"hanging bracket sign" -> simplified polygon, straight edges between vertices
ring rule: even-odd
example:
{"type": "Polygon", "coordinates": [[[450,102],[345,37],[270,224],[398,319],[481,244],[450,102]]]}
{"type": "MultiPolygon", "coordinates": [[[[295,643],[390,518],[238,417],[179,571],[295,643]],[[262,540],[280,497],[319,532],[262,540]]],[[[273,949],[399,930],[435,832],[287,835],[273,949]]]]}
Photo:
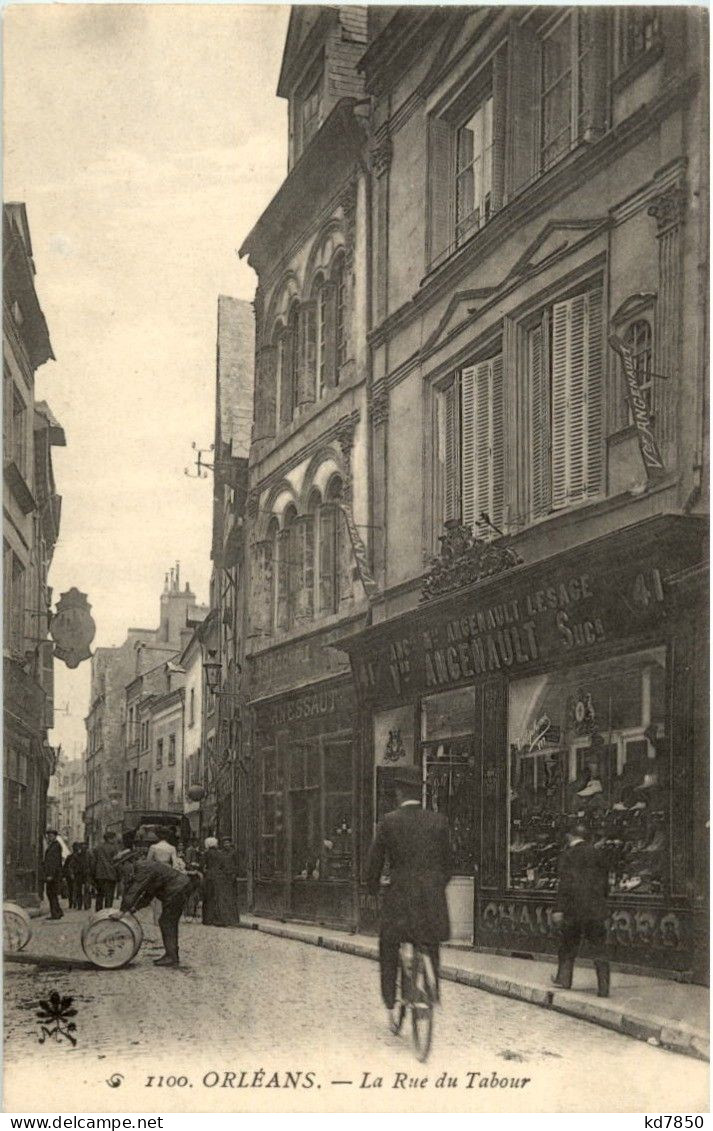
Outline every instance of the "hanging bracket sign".
{"type": "Polygon", "coordinates": [[[56,607],[56,611],[50,622],[49,631],[55,644],[54,656],[63,661],[71,669],[78,667],[79,663],[91,657],[90,645],[96,633],[96,627],[86,595],[74,587],[61,595],[56,607]]]}
{"type": "Polygon", "coordinates": [[[626,381],[627,395],[637,433],[640,450],[647,476],[650,481],[658,481],[666,471],[658,444],[653,431],[649,408],[639,383],[633,356],[631,351],[621,338],[612,334],[609,338],[609,345],[620,357],[626,381]]]}

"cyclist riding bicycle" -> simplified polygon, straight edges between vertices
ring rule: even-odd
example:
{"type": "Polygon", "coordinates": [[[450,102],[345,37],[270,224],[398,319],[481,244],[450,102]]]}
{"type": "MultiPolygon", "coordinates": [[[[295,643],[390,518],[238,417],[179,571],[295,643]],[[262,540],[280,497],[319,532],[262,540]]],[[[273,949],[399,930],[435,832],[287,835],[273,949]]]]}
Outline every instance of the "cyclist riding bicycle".
{"type": "Polygon", "coordinates": [[[367,886],[371,895],[378,896],[383,865],[388,862],[390,883],[384,890],[379,943],[381,994],[388,1012],[392,1011],[395,1003],[399,950],[402,941],[420,945],[430,958],[436,979],[435,993],[438,997],[439,943],[450,938],[450,925],[445,890],[452,874],[448,824],[444,815],[421,808],[421,773],[417,767],[407,766],[397,772],[395,779],[397,809],[387,814],[379,825],[370,851],[367,868],[367,886]]]}

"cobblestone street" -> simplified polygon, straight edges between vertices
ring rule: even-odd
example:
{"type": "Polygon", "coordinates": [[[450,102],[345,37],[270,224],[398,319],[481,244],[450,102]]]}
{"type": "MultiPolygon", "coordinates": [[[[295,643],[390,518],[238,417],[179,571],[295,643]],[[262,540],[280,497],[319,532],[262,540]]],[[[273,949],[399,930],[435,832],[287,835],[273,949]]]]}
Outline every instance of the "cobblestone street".
{"type": "MultiPolygon", "coordinates": [[[[225,1072],[292,1071],[315,1072],[315,1087],[332,1090],[334,1110],[432,1110],[444,1100],[423,1089],[416,1093],[392,1087],[396,1071],[429,1078],[428,1089],[444,1071],[459,1082],[447,1099],[455,1110],[702,1111],[706,1106],[708,1066],[562,1015],[458,985],[444,984],[431,1058],[425,1067],[417,1064],[407,1034],[397,1038],[388,1033],[377,990],[376,963],[248,930],[222,930],[188,922],[181,925],[181,969],[155,969],[150,961],[162,951],[150,912],[141,913],[146,938],[135,964],[123,970],[63,969],[6,963],[5,1064],[11,1071],[5,1100],[14,1110],[53,1110],[49,1097],[35,1095],[29,1104],[21,1081],[38,1056],[51,1060],[54,1079],[81,1074],[87,1089],[87,1110],[120,1110],[123,1093],[109,1089],[105,1081],[118,1071],[142,1096],[125,1110],[202,1110],[202,1103],[230,1110],[256,1110],[281,1098],[260,1088],[222,1087],[225,1072]],[[77,1047],[50,1042],[39,1049],[35,1008],[53,990],[73,996],[77,1011],[77,1047]],[[183,1090],[145,1086],[149,1075],[187,1076],[183,1090]],[[383,1088],[359,1088],[363,1071],[383,1078],[383,1088]],[[493,1073],[500,1079],[530,1079],[526,1085],[492,1087],[493,1073]],[[481,1074],[468,1089],[468,1072],[481,1074]],[[351,1080],[353,1085],[332,1085],[331,1080],[351,1080]],[[18,1089],[18,1108],[12,1106],[13,1089],[18,1089]]],[[[33,920],[34,937],[25,953],[83,960],[79,932],[90,913],[68,912],[60,923],[33,920]]],[[[282,1092],[281,1103],[308,1111],[314,1089],[282,1092]]]]}

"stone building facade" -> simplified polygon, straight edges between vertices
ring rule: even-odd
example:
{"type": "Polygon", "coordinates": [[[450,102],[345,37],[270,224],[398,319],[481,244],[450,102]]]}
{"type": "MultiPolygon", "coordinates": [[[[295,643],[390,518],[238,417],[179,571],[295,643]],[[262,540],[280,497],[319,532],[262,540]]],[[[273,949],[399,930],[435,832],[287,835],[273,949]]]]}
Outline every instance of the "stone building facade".
{"type": "Polygon", "coordinates": [[[65,445],[65,434],[44,401],[35,401],[35,374],[53,355],[46,321],[35,288],[35,265],[25,204],[10,203],[3,206],[3,484],[4,751],[3,774],[5,855],[4,888],[6,897],[32,904],[42,891],[41,860],[48,782],[54,770],[55,755],[47,740],[53,724],[53,646],[47,635],[53,597],[47,579],[59,531],[61,500],[55,485],[52,463],[52,448],[65,445]]]}
{"type": "Polygon", "coordinates": [[[448,814],[458,874],[449,891],[455,934],[485,948],[532,953],[557,947],[552,918],[557,847],[567,820],[579,815],[612,854],[608,948],[615,961],[706,976],[708,744],[701,705],[707,703],[705,530],[708,507],[706,63],[702,12],[677,8],[402,8],[382,14],[359,65],[370,101],[373,321],[368,335],[370,483],[375,575],[381,587],[369,627],[348,643],[360,711],[358,902],[363,925],[375,915],[363,885],[365,853],[376,820],[390,802],[390,768],[404,760],[423,766],[424,803],[448,814]]]}

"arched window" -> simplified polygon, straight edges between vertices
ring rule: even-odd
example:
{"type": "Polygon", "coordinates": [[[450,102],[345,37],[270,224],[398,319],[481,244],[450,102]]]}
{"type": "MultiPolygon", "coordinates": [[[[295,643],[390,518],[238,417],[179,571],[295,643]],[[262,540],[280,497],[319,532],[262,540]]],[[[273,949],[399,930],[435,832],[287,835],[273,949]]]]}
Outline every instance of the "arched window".
{"type": "Polygon", "coordinates": [[[339,385],[339,370],[346,360],[347,341],[346,336],[346,289],[344,255],[340,253],[336,256],[333,266],[331,275],[335,297],[335,345],[336,359],[335,385],[339,385]]]}
{"type": "Polygon", "coordinates": [[[342,493],[342,482],[339,476],[335,475],[328,484],[324,501],[319,510],[319,533],[318,537],[319,553],[319,578],[320,612],[324,614],[336,612],[339,608],[340,592],[340,534],[342,527],[340,501],[342,493]]]}
{"type": "Polygon", "coordinates": [[[267,599],[266,603],[267,607],[266,621],[268,632],[273,632],[277,624],[277,593],[279,566],[279,537],[280,529],[277,517],[273,517],[269,523],[266,540],[268,548],[269,568],[266,572],[267,599]]]}
{"type": "Polygon", "coordinates": [[[280,321],[276,326],[273,335],[275,378],[275,422],[277,428],[283,420],[283,383],[285,379],[287,331],[280,321]]]}
{"type": "Polygon", "coordinates": [[[278,361],[279,375],[279,420],[281,425],[288,424],[293,418],[297,403],[297,390],[299,339],[299,304],[295,301],[292,305],[289,312],[286,331],[282,340],[280,357],[278,361]]]}
{"type": "MultiPolygon", "coordinates": [[[[639,387],[644,395],[650,415],[653,409],[653,394],[652,363],[653,341],[651,322],[645,318],[640,318],[630,324],[624,336],[624,342],[631,352],[638,380],[639,387]]],[[[631,411],[629,408],[629,421],[632,421],[631,411]]],[[[626,398],[626,388],[624,394],[626,398]]]]}

